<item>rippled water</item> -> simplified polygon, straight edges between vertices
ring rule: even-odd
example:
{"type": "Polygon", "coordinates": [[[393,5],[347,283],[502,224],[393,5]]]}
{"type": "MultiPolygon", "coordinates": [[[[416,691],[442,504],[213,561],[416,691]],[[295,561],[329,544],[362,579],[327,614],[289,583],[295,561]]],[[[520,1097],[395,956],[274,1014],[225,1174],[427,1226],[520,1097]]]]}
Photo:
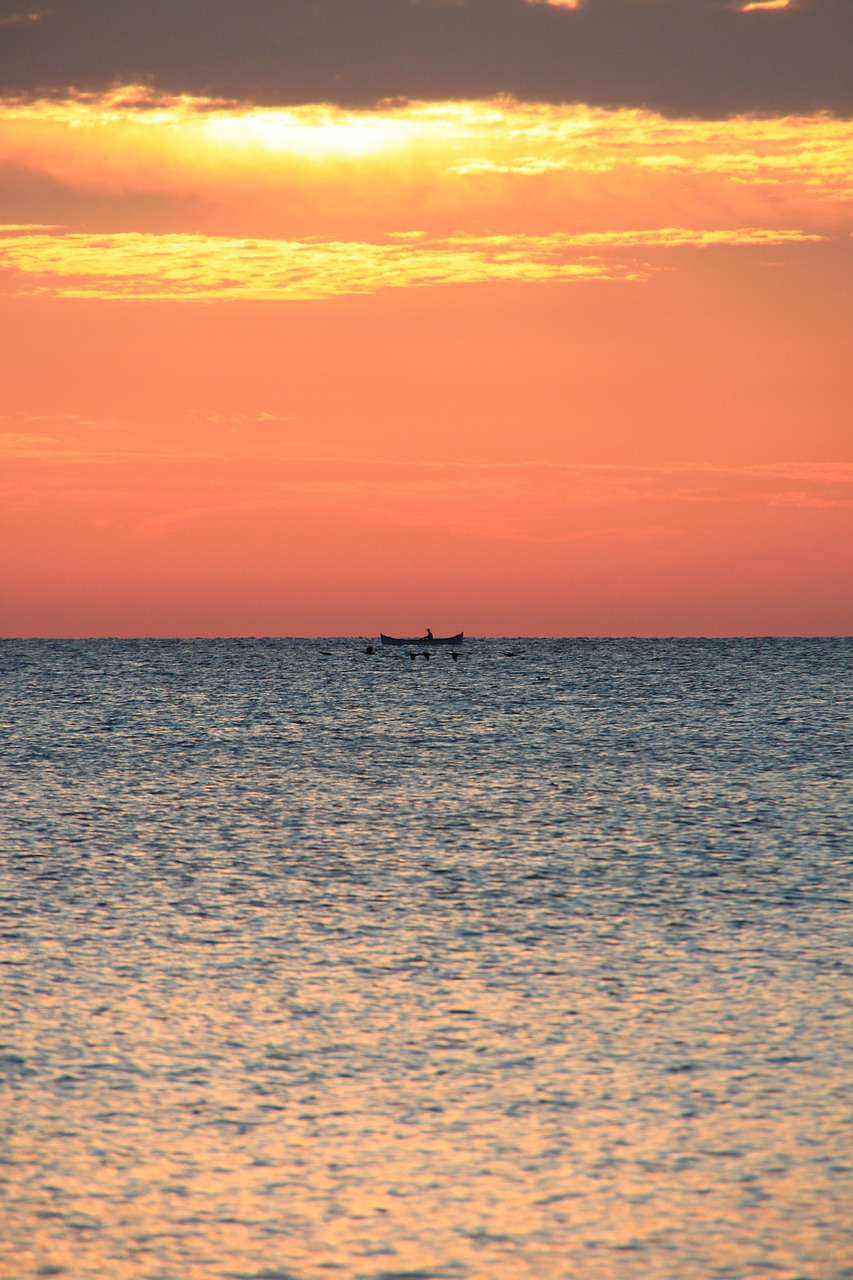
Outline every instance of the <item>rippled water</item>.
{"type": "Polygon", "coordinates": [[[364,641],[6,642],[2,645],[0,1037],[0,1274],[19,1280],[48,1275],[115,1280],[318,1280],[322,1277],[587,1280],[833,1280],[853,1276],[851,1193],[851,641],[470,641],[457,663],[446,651],[412,661],[406,650],[364,654],[364,641]]]}

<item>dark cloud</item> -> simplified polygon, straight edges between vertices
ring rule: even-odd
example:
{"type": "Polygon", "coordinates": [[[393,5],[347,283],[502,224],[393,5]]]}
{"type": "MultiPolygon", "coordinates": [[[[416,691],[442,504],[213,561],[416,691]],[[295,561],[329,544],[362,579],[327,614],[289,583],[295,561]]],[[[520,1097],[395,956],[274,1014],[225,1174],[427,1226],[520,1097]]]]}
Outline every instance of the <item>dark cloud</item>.
{"type": "Polygon", "coordinates": [[[723,0],[588,0],[577,10],[515,0],[53,0],[32,19],[20,5],[0,0],[0,88],[7,95],[74,89],[95,90],[117,83],[145,82],[169,92],[244,98],[271,105],[323,100],[358,107],[386,98],[467,98],[509,94],[528,100],[588,102],[597,105],[647,106],[669,114],[717,115],[738,112],[810,112],[821,109],[853,115],[850,51],[853,40],[853,0],[804,0],[784,10],[744,13],[723,0]]]}

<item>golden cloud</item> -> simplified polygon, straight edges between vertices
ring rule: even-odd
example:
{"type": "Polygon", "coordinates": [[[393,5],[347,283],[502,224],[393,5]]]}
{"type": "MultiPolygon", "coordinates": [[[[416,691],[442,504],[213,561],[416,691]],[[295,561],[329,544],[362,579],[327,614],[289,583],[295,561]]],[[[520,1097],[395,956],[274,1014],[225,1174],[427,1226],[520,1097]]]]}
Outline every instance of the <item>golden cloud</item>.
{"type": "Polygon", "coordinates": [[[773,11],[784,10],[793,7],[790,0],[751,0],[751,2],[741,4],[736,6],[739,12],[745,13],[767,11],[773,11]]]}
{"type": "Polygon", "coordinates": [[[523,103],[514,100],[389,104],[365,112],[319,105],[270,110],[218,100],[158,95],[143,87],[125,86],[104,95],[80,95],[64,100],[0,101],[0,161],[39,170],[74,186],[128,192],[161,188],[203,193],[213,186],[310,186],[329,181],[344,185],[377,184],[395,200],[406,187],[442,186],[447,198],[461,203],[470,195],[471,179],[509,175],[521,178],[618,175],[622,183],[667,172],[704,177],[710,174],[752,183],[807,185],[811,199],[850,199],[853,162],[853,122],[826,116],[672,120],[648,111],[523,103]]]}
{"type": "Polygon", "coordinates": [[[0,230],[0,259],[16,292],[82,297],[220,300],[231,298],[302,299],[396,288],[490,281],[640,280],[649,276],[651,253],[716,245],[789,245],[819,238],[851,225],[853,122],[826,116],[673,121],[647,111],[493,101],[385,104],[368,111],[347,111],[323,104],[268,110],[229,101],[157,94],[141,86],[122,86],[106,94],[79,94],[60,100],[0,101],[0,177],[24,194],[20,223],[0,230]]]}
{"type": "Polygon", "coordinates": [[[639,281],[649,277],[651,266],[635,256],[625,258],[624,251],[732,246],[775,246],[816,241],[821,237],[790,230],[751,228],[697,232],[682,228],[663,228],[657,231],[476,237],[461,235],[436,239],[417,233],[388,238],[382,243],[262,240],[191,235],[34,233],[30,230],[0,238],[0,267],[11,273],[10,286],[13,293],[82,298],[197,301],[318,299],[344,294],[367,294],[383,289],[508,281],[527,282],[639,281]]]}

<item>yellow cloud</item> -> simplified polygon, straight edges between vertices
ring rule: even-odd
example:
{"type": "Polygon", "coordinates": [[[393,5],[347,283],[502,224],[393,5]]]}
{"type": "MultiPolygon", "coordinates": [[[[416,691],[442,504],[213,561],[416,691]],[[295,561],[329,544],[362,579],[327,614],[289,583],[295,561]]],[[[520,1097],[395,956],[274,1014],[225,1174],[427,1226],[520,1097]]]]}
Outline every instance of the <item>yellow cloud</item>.
{"type": "Polygon", "coordinates": [[[121,86],[105,94],[79,94],[62,100],[0,101],[0,165],[27,195],[19,226],[0,228],[0,260],[17,292],[83,297],[218,299],[235,298],[302,299],[398,288],[494,280],[533,281],[638,280],[650,274],[649,252],[722,245],[785,245],[816,238],[851,224],[853,122],[826,116],[671,121],[648,111],[499,101],[383,103],[368,111],[349,111],[322,104],[269,110],[230,101],[158,94],[139,86],[121,86]],[[19,183],[21,170],[52,181],[19,183]]]}
{"type": "Polygon", "coordinates": [[[782,10],[793,7],[790,0],[752,0],[752,2],[740,4],[736,6],[739,12],[746,13],[758,11],[769,11],[782,10]]]}
{"type": "Polygon", "coordinates": [[[382,243],[297,241],[128,233],[100,234],[39,234],[28,231],[0,238],[0,266],[11,272],[11,288],[14,293],[83,298],[206,301],[235,299],[306,300],[345,294],[372,293],[385,288],[416,287],[508,281],[525,282],[636,281],[648,278],[649,265],[619,252],[692,247],[785,245],[820,239],[794,230],[770,231],[759,228],[697,232],[682,228],[664,228],[654,231],[476,237],[460,235],[432,240],[425,235],[390,237],[382,243]]]}
{"type": "Polygon", "coordinates": [[[806,183],[826,200],[849,197],[853,149],[853,122],[825,115],[715,120],[670,120],[649,111],[516,102],[512,100],[391,104],[360,112],[319,105],[270,110],[219,100],[157,95],[145,88],[130,85],[105,94],[32,102],[0,100],[0,161],[41,170],[74,186],[126,191],[166,188],[202,192],[209,187],[291,185],[309,187],[320,182],[379,184],[396,198],[401,190],[427,183],[452,188],[454,180],[486,178],[502,175],[536,178],[564,175],[639,175],[676,169],[682,174],[737,176],[757,184],[784,175],[792,183],[806,183]]]}

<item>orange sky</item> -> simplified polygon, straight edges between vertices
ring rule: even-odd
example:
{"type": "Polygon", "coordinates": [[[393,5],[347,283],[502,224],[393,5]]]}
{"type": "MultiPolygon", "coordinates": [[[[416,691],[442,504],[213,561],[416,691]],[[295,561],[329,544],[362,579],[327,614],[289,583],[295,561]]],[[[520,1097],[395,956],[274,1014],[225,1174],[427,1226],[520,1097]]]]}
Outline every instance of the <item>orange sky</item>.
{"type": "Polygon", "coordinates": [[[472,634],[833,634],[853,631],[850,557],[853,492],[848,371],[853,123],[827,115],[670,120],[647,110],[495,100],[391,104],[357,112],[323,105],[269,109],[134,88],[0,104],[0,229],[2,567],[0,632],[7,635],[365,634],[462,630],[472,634]]]}

